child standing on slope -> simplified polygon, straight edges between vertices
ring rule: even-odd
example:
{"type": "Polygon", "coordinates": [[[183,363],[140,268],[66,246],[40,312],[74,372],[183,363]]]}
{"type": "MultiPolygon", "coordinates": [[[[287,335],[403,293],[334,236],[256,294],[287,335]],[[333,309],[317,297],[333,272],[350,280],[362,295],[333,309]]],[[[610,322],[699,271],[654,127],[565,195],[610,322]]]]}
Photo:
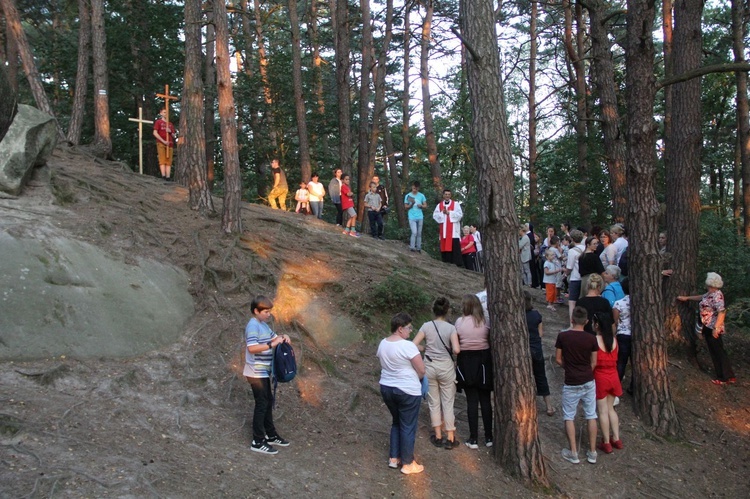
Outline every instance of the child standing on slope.
{"type": "Polygon", "coordinates": [[[543,282],[545,286],[546,294],[547,308],[551,310],[556,310],[554,305],[557,301],[557,289],[558,275],[562,272],[562,268],[553,249],[547,249],[544,254],[546,260],[543,267],[544,271],[543,282]]]}
{"type": "Polygon", "coordinates": [[[273,307],[273,302],[265,296],[258,296],[251,301],[252,317],[245,328],[246,358],[243,374],[251,386],[255,402],[252,426],[253,436],[251,451],[269,455],[277,454],[278,450],[273,446],[287,447],[291,443],[279,436],[274,426],[272,410],[273,406],[273,398],[270,379],[273,348],[282,342],[290,342],[288,335],[278,335],[271,330],[267,323],[271,318],[271,311],[273,307]]]}
{"type": "Polygon", "coordinates": [[[342,178],[341,193],[341,203],[342,209],[348,218],[346,224],[343,234],[355,237],[360,237],[360,234],[356,232],[356,212],[354,208],[354,195],[350,187],[350,176],[347,174],[343,174],[342,178]]]}
{"type": "Polygon", "coordinates": [[[296,191],[295,198],[297,202],[296,208],[295,212],[299,214],[302,209],[303,214],[309,213],[309,192],[306,185],[303,181],[300,185],[300,188],[296,191]]]}

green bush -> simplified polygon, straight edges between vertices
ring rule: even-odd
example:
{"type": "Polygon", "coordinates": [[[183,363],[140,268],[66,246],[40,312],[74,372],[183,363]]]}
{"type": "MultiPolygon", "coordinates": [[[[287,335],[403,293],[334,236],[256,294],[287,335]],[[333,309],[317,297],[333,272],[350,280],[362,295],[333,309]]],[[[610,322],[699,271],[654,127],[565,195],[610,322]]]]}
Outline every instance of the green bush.
{"type": "Polygon", "coordinates": [[[426,293],[416,284],[407,280],[397,273],[391,276],[376,286],[373,294],[368,301],[369,308],[392,315],[400,311],[406,312],[414,317],[425,312],[429,313],[429,306],[432,298],[426,293]]]}

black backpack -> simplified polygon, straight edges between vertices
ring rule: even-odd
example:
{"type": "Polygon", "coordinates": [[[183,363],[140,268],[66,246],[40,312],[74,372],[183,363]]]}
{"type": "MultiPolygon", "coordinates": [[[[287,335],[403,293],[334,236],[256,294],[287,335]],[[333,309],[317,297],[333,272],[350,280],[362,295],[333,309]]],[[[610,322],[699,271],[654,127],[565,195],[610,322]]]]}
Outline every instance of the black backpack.
{"type": "Polygon", "coordinates": [[[293,380],[297,373],[297,366],[295,354],[291,344],[283,342],[275,346],[272,363],[272,375],[275,382],[289,382],[293,380]]]}

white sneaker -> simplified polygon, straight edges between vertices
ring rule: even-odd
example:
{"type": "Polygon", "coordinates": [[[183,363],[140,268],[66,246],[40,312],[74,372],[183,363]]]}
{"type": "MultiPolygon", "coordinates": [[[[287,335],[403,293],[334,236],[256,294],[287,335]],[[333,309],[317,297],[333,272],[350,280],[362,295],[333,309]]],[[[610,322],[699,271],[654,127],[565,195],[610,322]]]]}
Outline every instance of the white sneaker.
{"type": "Polygon", "coordinates": [[[613,406],[615,406],[619,405],[620,401],[620,398],[619,397],[615,397],[613,404],[613,406]]]}
{"type": "Polygon", "coordinates": [[[597,460],[597,452],[595,451],[587,451],[587,461],[591,464],[596,464],[597,460]]]}
{"type": "Polygon", "coordinates": [[[562,450],[562,457],[566,460],[574,464],[579,464],[580,462],[577,453],[575,454],[570,450],[566,448],[562,450]]]}

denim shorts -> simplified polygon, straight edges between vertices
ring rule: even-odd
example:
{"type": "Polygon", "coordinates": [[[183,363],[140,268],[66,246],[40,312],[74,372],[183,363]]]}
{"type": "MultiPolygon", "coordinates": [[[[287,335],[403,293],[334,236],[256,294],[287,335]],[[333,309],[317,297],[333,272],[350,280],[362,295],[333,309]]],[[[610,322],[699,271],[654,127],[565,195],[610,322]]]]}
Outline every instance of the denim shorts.
{"type": "Polygon", "coordinates": [[[596,397],[595,382],[593,380],[582,385],[572,386],[564,384],[562,400],[563,418],[566,421],[575,419],[577,408],[579,401],[583,401],[583,408],[585,419],[597,419],[596,408],[596,397]]]}

